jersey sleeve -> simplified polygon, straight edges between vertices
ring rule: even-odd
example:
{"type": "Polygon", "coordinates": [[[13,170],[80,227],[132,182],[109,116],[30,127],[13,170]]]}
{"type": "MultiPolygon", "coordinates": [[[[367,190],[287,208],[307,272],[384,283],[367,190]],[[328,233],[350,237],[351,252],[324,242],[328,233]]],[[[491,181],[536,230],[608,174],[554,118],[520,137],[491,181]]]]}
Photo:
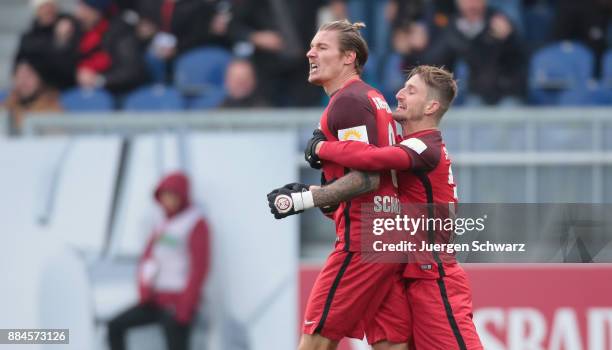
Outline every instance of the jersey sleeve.
{"type": "Polygon", "coordinates": [[[349,95],[344,96],[339,96],[331,105],[328,112],[328,128],[340,141],[353,140],[371,144],[378,145],[377,129],[375,112],[367,97],[368,96],[349,95]]]}
{"type": "Polygon", "coordinates": [[[440,160],[441,149],[421,138],[409,138],[392,147],[395,147],[401,149],[410,157],[410,162],[411,166],[408,170],[419,171],[429,171],[434,169],[438,164],[440,160]]]}
{"type": "Polygon", "coordinates": [[[349,141],[343,142],[324,142],[321,147],[318,154],[319,158],[337,163],[345,167],[361,170],[370,171],[397,170],[406,170],[411,168],[411,158],[406,152],[397,147],[378,147],[361,142],[349,141]]]}

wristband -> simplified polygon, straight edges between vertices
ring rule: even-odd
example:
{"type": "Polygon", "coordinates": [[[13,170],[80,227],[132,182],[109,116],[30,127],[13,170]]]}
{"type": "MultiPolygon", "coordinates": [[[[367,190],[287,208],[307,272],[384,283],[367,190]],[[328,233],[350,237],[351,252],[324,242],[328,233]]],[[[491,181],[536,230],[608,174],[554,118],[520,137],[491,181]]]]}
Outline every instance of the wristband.
{"type": "Polygon", "coordinates": [[[306,210],[314,207],[314,202],[313,195],[311,191],[304,191],[302,192],[290,193],[293,201],[293,208],[296,212],[306,210]]]}

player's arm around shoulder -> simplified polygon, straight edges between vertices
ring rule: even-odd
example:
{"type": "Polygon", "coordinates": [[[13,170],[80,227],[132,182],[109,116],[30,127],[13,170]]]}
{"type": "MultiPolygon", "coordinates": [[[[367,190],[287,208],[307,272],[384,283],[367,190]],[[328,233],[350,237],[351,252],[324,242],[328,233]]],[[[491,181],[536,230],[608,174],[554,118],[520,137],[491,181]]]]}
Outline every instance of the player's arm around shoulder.
{"type": "Polygon", "coordinates": [[[409,155],[399,148],[391,146],[382,147],[355,141],[341,141],[339,142],[319,142],[316,146],[315,152],[318,158],[334,162],[346,167],[368,171],[401,170],[405,170],[410,169],[411,161],[409,155]]]}

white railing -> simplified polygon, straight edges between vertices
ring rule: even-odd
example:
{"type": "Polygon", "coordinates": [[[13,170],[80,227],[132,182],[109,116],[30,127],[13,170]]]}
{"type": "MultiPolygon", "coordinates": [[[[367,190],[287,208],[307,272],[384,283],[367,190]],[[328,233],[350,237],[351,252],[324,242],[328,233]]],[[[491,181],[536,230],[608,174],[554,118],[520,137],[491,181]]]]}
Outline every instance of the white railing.
{"type": "MultiPolygon", "coordinates": [[[[501,184],[513,185],[523,193],[512,200],[491,196],[490,201],[513,201],[528,202],[551,201],[579,201],[606,202],[607,193],[612,194],[612,109],[604,108],[585,109],[549,108],[481,108],[475,109],[460,108],[450,111],[443,121],[442,128],[448,149],[452,156],[462,201],[483,201],[482,191],[491,191],[495,188],[481,188],[473,182],[478,180],[478,174],[500,168],[518,170],[521,179],[511,178],[500,179],[501,184]],[[569,176],[564,186],[571,187],[582,186],[586,195],[581,197],[558,198],[537,193],[551,169],[557,169],[569,176]]],[[[109,133],[125,135],[163,131],[175,131],[183,133],[195,130],[246,130],[293,129],[301,135],[302,141],[295,149],[299,154],[312,129],[318,124],[322,109],[254,109],[250,110],[146,113],[120,112],[111,113],[34,115],[26,119],[23,134],[28,137],[61,132],[75,135],[109,133]]],[[[306,167],[301,155],[296,154],[296,161],[299,166],[306,167]]],[[[551,179],[561,186],[565,179],[551,179]]]]}

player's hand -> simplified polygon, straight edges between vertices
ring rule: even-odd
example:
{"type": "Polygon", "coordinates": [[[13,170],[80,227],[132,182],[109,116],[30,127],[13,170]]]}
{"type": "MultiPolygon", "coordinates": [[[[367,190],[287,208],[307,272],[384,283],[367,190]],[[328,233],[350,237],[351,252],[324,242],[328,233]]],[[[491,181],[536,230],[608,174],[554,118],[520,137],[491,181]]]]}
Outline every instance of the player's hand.
{"type": "Polygon", "coordinates": [[[314,201],[308,185],[297,183],[291,183],[272,191],[267,195],[268,203],[272,213],[276,219],[281,219],[291,215],[300,213],[307,209],[314,207],[314,201]]]}
{"type": "Polygon", "coordinates": [[[317,169],[321,169],[322,165],[321,161],[316,152],[316,147],[319,142],[323,141],[327,141],[327,140],[323,132],[319,129],[314,129],[312,138],[308,142],[304,151],[305,157],[306,162],[308,162],[311,168],[317,169]]]}

